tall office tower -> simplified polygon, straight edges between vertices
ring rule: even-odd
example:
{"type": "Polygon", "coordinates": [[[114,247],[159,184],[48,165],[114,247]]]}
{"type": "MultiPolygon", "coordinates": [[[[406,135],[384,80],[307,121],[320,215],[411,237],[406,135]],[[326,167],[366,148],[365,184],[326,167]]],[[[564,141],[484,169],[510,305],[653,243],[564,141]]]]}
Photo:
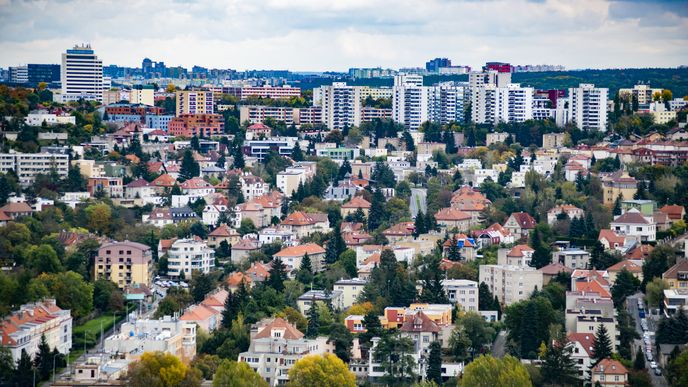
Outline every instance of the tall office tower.
{"type": "Polygon", "coordinates": [[[455,85],[450,82],[448,83],[442,83],[428,88],[428,120],[434,122],[441,124],[447,124],[453,122],[464,122],[465,97],[468,95],[466,86],[455,85]]]}
{"type": "Polygon", "coordinates": [[[452,61],[447,58],[435,58],[425,63],[427,64],[426,65],[426,69],[428,72],[437,73],[439,72],[441,67],[442,68],[451,67],[451,62],[452,61]]]}
{"type": "Polygon", "coordinates": [[[9,81],[12,83],[26,83],[29,81],[28,76],[28,66],[16,66],[14,67],[9,67],[9,81]]]}
{"type": "Polygon", "coordinates": [[[142,72],[145,78],[150,78],[153,70],[153,62],[152,60],[148,58],[144,58],[142,62],[142,72]]]}
{"type": "Polygon", "coordinates": [[[183,114],[213,114],[214,110],[214,99],[212,91],[176,91],[176,116],[178,117],[183,114]]]}
{"type": "Polygon", "coordinates": [[[314,91],[314,102],[317,94],[322,113],[322,121],[329,129],[342,129],[346,126],[350,127],[360,125],[361,119],[361,88],[347,85],[343,82],[335,82],[330,86],[322,86],[316,94],[314,91]]]}
{"type": "Polygon", "coordinates": [[[592,84],[580,84],[578,88],[569,88],[568,115],[570,121],[576,124],[578,128],[585,130],[591,130],[606,131],[607,117],[608,88],[597,88],[592,84]]]}
{"type": "Polygon", "coordinates": [[[63,102],[74,101],[79,99],[92,100],[102,102],[103,98],[103,70],[102,61],[98,59],[90,45],[86,44],[81,46],[76,46],[72,49],[68,49],[62,56],[61,76],[62,90],[60,97],[63,102]]]}
{"type": "Polygon", "coordinates": [[[393,120],[405,125],[409,129],[417,129],[423,122],[428,121],[428,87],[423,86],[423,77],[416,74],[402,74],[395,76],[392,98],[392,116],[393,120]]]}

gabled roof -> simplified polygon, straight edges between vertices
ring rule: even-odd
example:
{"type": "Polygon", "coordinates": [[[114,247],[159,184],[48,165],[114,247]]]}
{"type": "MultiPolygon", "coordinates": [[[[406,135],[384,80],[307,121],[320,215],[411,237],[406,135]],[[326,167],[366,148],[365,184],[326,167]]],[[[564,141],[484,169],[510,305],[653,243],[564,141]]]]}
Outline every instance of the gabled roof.
{"type": "Polygon", "coordinates": [[[688,261],[687,259],[683,259],[679,262],[678,262],[667,270],[667,271],[663,273],[662,278],[665,279],[672,279],[677,278],[678,272],[688,272],[688,261]]]}
{"type": "Polygon", "coordinates": [[[248,285],[252,282],[251,278],[247,275],[241,272],[234,272],[229,275],[225,280],[226,284],[230,287],[235,287],[239,286],[240,283],[243,282],[247,285],[248,285]]]}
{"type": "Polygon", "coordinates": [[[527,245],[523,244],[521,244],[514,246],[507,254],[508,257],[522,257],[528,252],[534,252],[534,249],[527,245]]]}
{"type": "Polygon", "coordinates": [[[642,273],[642,267],[630,260],[624,260],[617,263],[607,268],[607,272],[619,272],[625,269],[632,273],[642,273]]]}
{"type": "Polygon", "coordinates": [[[30,213],[32,212],[32,208],[25,202],[21,202],[17,203],[8,203],[4,206],[0,208],[0,211],[3,212],[8,215],[15,213],[26,213],[26,212],[30,213]]]}
{"type": "MultiPolygon", "coordinates": [[[[299,211],[295,211],[287,216],[287,218],[282,221],[282,224],[294,226],[302,226],[315,224],[323,221],[321,216],[317,216],[316,217],[316,213],[306,213],[299,211]]],[[[327,219],[327,214],[323,214],[327,219]]]]}
{"type": "Polygon", "coordinates": [[[259,122],[248,126],[247,130],[255,131],[258,130],[271,130],[271,128],[261,122],[259,122]]]}
{"type": "Polygon", "coordinates": [[[628,373],[628,371],[619,361],[611,359],[603,359],[596,365],[591,369],[591,373],[602,373],[606,375],[624,375],[628,373]]]}
{"type": "Polygon", "coordinates": [[[578,342],[581,346],[586,352],[588,356],[592,356],[593,352],[593,347],[594,337],[595,337],[593,333],[569,333],[567,336],[570,342],[578,342]]]}
{"type": "Polygon", "coordinates": [[[398,236],[407,236],[412,235],[413,231],[415,230],[415,226],[413,222],[402,222],[394,225],[383,231],[383,235],[398,236]]]}
{"type": "Polygon", "coordinates": [[[650,224],[650,222],[639,212],[635,209],[631,209],[625,213],[616,217],[611,223],[635,224],[650,224]]]}
{"type": "Polygon", "coordinates": [[[672,220],[678,220],[682,219],[684,214],[685,214],[685,209],[683,206],[677,205],[665,205],[658,210],[664,213],[672,220]]]}
{"type": "Polygon", "coordinates": [[[201,178],[199,177],[195,177],[190,179],[183,182],[180,186],[183,189],[205,189],[210,188],[213,186],[212,185],[201,178]]]}
{"type": "Polygon", "coordinates": [[[633,260],[642,260],[647,259],[654,248],[654,246],[647,244],[642,244],[637,246],[630,251],[625,254],[625,258],[633,260]]]}
{"type": "Polygon", "coordinates": [[[601,229],[598,237],[598,241],[604,239],[605,239],[612,245],[616,243],[620,246],[624,245],[625,241],[625,236],[621,235],[618,235],[613,231],[609,229],[601,229]]]}
{"type": "Polygon", "coordinates": [[[206,320],[210,318],[214,315],[218,315],[221,313],[212,307],[201,304],[195,305],[186,310],[184,314],[180,318],[180,320],[185,321],[202,321],[206,320]]]}
{"type": "Polygon", "coordinates": [[[151,183],[153,186],[160,187],[172,187],[176,184],[176,179],[170,175],[168,174],[162,174],[151,183]]]}
{"type": "Polygon", "coordinates": [[[355,208],[370,209],[371,205],[371,203],[359,196],[355,196],[348,202],[342,205],[341,208],[355,208]]]}
{"type": "Polygon", "coordinates": [[[432,332],[437,333],[441,331],[440,327],[422,311],[418,311],[415,315],[407,315],[404,322],[400,328],[400,331],[405,332],[432,332]]]}
{"type": "Polygon", "coordinates": [[[291,324],[285,320],[281,318],[275,318],[272,322],[263,327],[252,339],[271,338],[272,336],[272,330],[281,330],[285,332],[281,336],[282,339],[289,340],[297,340],[303,338],[304,334],[291,324]]]}
{"type": "Polygon", "coordinates": [[[232,246],[232,250],[257,250],[259,247],[258,241],[255,239],[245,238],[247,239],[242,239],[238,242],[236,243],[232,246]]]}
{"type": "Polygon", "coordinates": [[[254,262],[244,273],[248,275],[252,275],[259,280],[267,279],[270,275],[269,271],[271,267],[269,262],[267,265],[260,262],[254,262]]]}
{"type": "Polygon", "coordinates": [[[471,215],[455,208],[443,208],[437,212],[434,216],[436,220],[441,221],[458,221],[470,219],[473,217],[471,215]]]}
{"type": "Polygon", "coordinates": [[[151,183],[150,183],[144,179],[138,179],[131,182],[124,187],[129,188],[139,188],[151,186],[151,183]]]}
{"type": "Polygon", "coordinates": [[[519,212],[517,213],[512,213],[510,217],[513,217],[514,219],[519,225],[522,229],[534,229],[536,225],[536,222],[534,218],[528,214],[524,212],[519,212]]]}
{"type": "Polygon", "coordinates": [[[318,245],[314,243],[309,243],[301,245],[287,247],[283,249],[274,255],[276,257],[301,257],[307,254],[312,255],[321,254],[325,254],[325,249],[318,245]]]}
{"type": "Polygon", "coordinates": [[[226,237],[237,236],[239,235],[237,231],[231,228],[227,225],[226,224],[222,224],[210,233],[208,234],[209,236],[218,237],[226,237]]]}

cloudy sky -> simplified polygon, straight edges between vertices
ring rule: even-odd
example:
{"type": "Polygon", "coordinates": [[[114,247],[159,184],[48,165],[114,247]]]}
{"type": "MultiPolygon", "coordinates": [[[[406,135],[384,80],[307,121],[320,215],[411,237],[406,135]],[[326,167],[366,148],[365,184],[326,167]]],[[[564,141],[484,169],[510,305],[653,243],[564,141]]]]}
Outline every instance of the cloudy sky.
{"type": "Polygon", "coordinates": [[[164,61],[168,66],[179,65],[190,67],[195,64],[212,68],[255,69],[286,69],[304,71],[345,70],[351,67],[391,67],[423,66],[426,60],[438,56],[450,58],[453,63],[478,67],[486,61],[508,61],[514,64],[561,64],[571,68],[665,67],[688,64],[688,0],[660,1],[544,0],[540,1],[418,0],[132,0],[0,0],[0,66],[34,63],[59,63],[61,52],[76,43],[90,42],[105,64],[140,66],[143,57],[164,61]]]}

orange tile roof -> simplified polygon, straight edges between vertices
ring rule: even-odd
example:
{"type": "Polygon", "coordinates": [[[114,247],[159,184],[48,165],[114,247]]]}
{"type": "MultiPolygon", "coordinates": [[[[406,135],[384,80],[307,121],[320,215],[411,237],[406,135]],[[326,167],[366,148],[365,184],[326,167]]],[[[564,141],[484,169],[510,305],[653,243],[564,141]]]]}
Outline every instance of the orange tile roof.
{"type": "Polygon", "coordinates": [[[199,177],[195,177],[190,179],[183,182],[180,187],[184,189],[204,189],[212,187],[212,185],[201,178],[199,177]]]}
{"type": "Polygon", "coordinates": [[[307,254],[312,255],[321,254],[325,254],[325,249],[318,245],[314,243],[309,243],[301,245],[287,247],[283,249],[274,255],[276,257],[301,257],[307,254]]]}
{"type": "Polygon", "coordinates": [[[423,312],[419,311],[414,315],[406,316],[404,322],[400,328],[400,331],[405,332],[434,332],[436,333],[441,331],[441,328],[431,319],[423,312]]]}
{"type": "Polygon", "coordinates": [[[8,203],[4,206],[0,208],[0,211],[4,212],[5,214],[9,215],[13,213],[24,213],[28,212],[31,213],[32,209],[28,204],[24,202],[19,202],[21,203],[8,203]]]}
{"type": "Polygon", "coordinates": [[[239,286],[240,283],[243,282],[247,285],[249,285],[252,281],[250,277],[241,272],[234,272],[229,275],[225,280],[226,284],[230,287],[235,287],[239,286]]]}
{"type": "Polygon", "coordinates": [[[270,275],[269,273],[270,267],[270,266],[259,262],[255,262],[246,270],[245,274],[252,274],[257,278],[267,279],[270,275]]]}
{"type": "Polygon", "coordinates": [[[299,211],[295,211],[287,216],[287,218],[282,221],[282,224],[296,226],[301,226],[310,225],[318,223],[320,219],[312,216],[316,214],[310,214],[299,211]]]}
{"type": "Polygon", "coordinates": [[[415,226],[413,222],[402,222],[396,224],[385,230],[383,232],[384,235],[395,236],[407,236],[412,235],[413,231],[415,230],[415,226]]]}
{"type": "Polygon", "coordinates": [[[153,186],[160,187],[172,187],[176,184],[176,179],[170,175],[168,174],[162,174],[151,183],[153,186]]]}
{"type": "Polygon", "coordinates": [[[605,375],[624,375],[628,373],[628,371],[619,361],[607,358],[602,360],[590,370],[593,373],[602,373],[605,375]]]}
{"type": "Polygon", "coordinates": [[[625,269],[632,273],[642,273],[642,267],[630,260],[624,260],[617,263],[607,268],[607,271],[615,272],[619,272],[625,269]]]}
{"type": "Polygon", "coordinates": [[[343,208],[355,208],[370,209],[371,205],[371,203],[359,196],[354,196],[350,201],[346,203],[341,206],[343,208]]]}
{"type": "Polygon", "coordinates": [[[507,254],[508,257],[522,257],[524,256],[526,252],[531,252],[535,250],[529,246],[524,244],[519,244],[521,245],[514,246],[507,254]]]}
{"type": "Polygon", "coordinates": [[[441,221],[458,221],[470,219],[473,217],[471,215],[455,208],[443,208],[437,212],[434,216],[436,220],[441,221]]]}
{"type": "Polygon", "coordinates": [[[688,260],[683,259],[679,262],[678,262],[671,267],[665,272],[663,273],[662,278],[665,279],[673,279],[677,278],[678,274],[678,272],[688,271],[688,260]]]}
{"type": "Polygon", "coordinates": [[[618,235],[613,231],[609,229],[601,229],[598,237],[598,241],[602,239],[606,239],[609,243],[613,244],[615,243],[619,245],[624,245],[625,241],[625,236],[621,235],[618,235]]]}
{"type": "Polygon", "coordinates": [[[548,275],[555,275],[561,272],[571,273],[574,270],[565,266],[560,263],[556,262],[557,263],[552,263],[543,267],[539,269],[543,274],[548,275]]]}
{"type": "Polygon", "coordinates": [[[588,293],[596,293],[600,295],[600,297],[607,298],[611,298],[611,295],[608,290],[603,287],[596,279],[591,281],[583,282],[576,282],[576,291],[588,293]]]}
{"type": "Polygon", "coordinates": [[[231,228],[225,224],[222,224],[210,233],[208,234],[209,236],[220,237],[226,237],[237,236],[239,235],[237,231],[231,228]]]}
{"type": "Polygon", "coordinates": [[[180,320],[185,321],[203,321],[208,319],[214,315],[220,314],[221,313],[214,308],[201,304],[190,307],[185,312],[180,318],[180,320]]]}
{"type": "Polygon", "coordinates": [[[589,356],[593,354],[593,350],[594,334],[590,333],[569,333],[567,336],[570,342],[577,342],[581,344],[581,345],[589,356]]]}
{"type": "Polygon", "coordinates": [[[255,335],[253,339],[268,338],[272,337],[272,330],[275,329],[284,331],[282,338],[288,340],[297,340],[303,338],[304,334],[291,324],[285,320],[281,318],[275,318],[272,322],[264,327],[255,335]]]}
{"type": "Polygon", "coordinates": [[[639,245],[634,248],[630,251],[626,253],[625,258],[635,260],[643,260],[649,258],[650,253],[654,250],[654,246],[650,245],[639,245]]]}
{"type": "Polygon", "coordinates": [[[661,212],[667,214],[670,220],[678,220],[682,219],[684,214],[685,214],[685,209],[683,206],[677,205],[666,205],[661,208],[660,209],[661,212]]]}

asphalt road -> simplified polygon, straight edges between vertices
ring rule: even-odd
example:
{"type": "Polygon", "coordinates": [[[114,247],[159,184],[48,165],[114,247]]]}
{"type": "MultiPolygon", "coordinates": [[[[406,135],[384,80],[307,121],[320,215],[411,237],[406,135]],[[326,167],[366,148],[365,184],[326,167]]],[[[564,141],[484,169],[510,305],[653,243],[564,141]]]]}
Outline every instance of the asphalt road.
{"type": "Polygon", "coordinates": [[[427,213],[427,205],[426,201],[427,197],[427,192],[425,188],[411,188],[410,207],[411,215],[414,219],[420,209],[424,214],[427,213]]]}
{"type": "Polygon", "coordinates": [[[505,347],[507,336],[506,331],[502,330],[495,339],[492,346],[492,355],[496,358],[500,358],[504,357],[505,353],[505,347]]]}
{"type": "MultiPolygon", "coordinates": [[[[634,340],[633,347],[634,357],[639,346],[642,347],[643,351],[646,351],[646,346],[642,340],[644,332],[641,325],[641,320],[638,313],[638,307],[637,303],[639,298],[642,298],[642,293],[638,293],[627,298],[627,309],[631,314],[635,321],[636,330],[641,338],[640,340],[634,340]]],[[[644,356],[645,362],[645,366],[651,378],[652,384],[655,387],[667,387],[668,383],[664,377],[664,370],[662,370],[662,375],[660,376],[655,375],[654,371],[650,366],[650,361],[647,360],[647,356],[644,356]]],[[[654,361],[657,361],[657,354],[654,348],[654,336],[653,334],[656,330],[656,321],[647,314],[646,315],[646,320],[648,324],[648,331],[650,334],[651,343],[650,347],[652,351],[654,361]]]]}

